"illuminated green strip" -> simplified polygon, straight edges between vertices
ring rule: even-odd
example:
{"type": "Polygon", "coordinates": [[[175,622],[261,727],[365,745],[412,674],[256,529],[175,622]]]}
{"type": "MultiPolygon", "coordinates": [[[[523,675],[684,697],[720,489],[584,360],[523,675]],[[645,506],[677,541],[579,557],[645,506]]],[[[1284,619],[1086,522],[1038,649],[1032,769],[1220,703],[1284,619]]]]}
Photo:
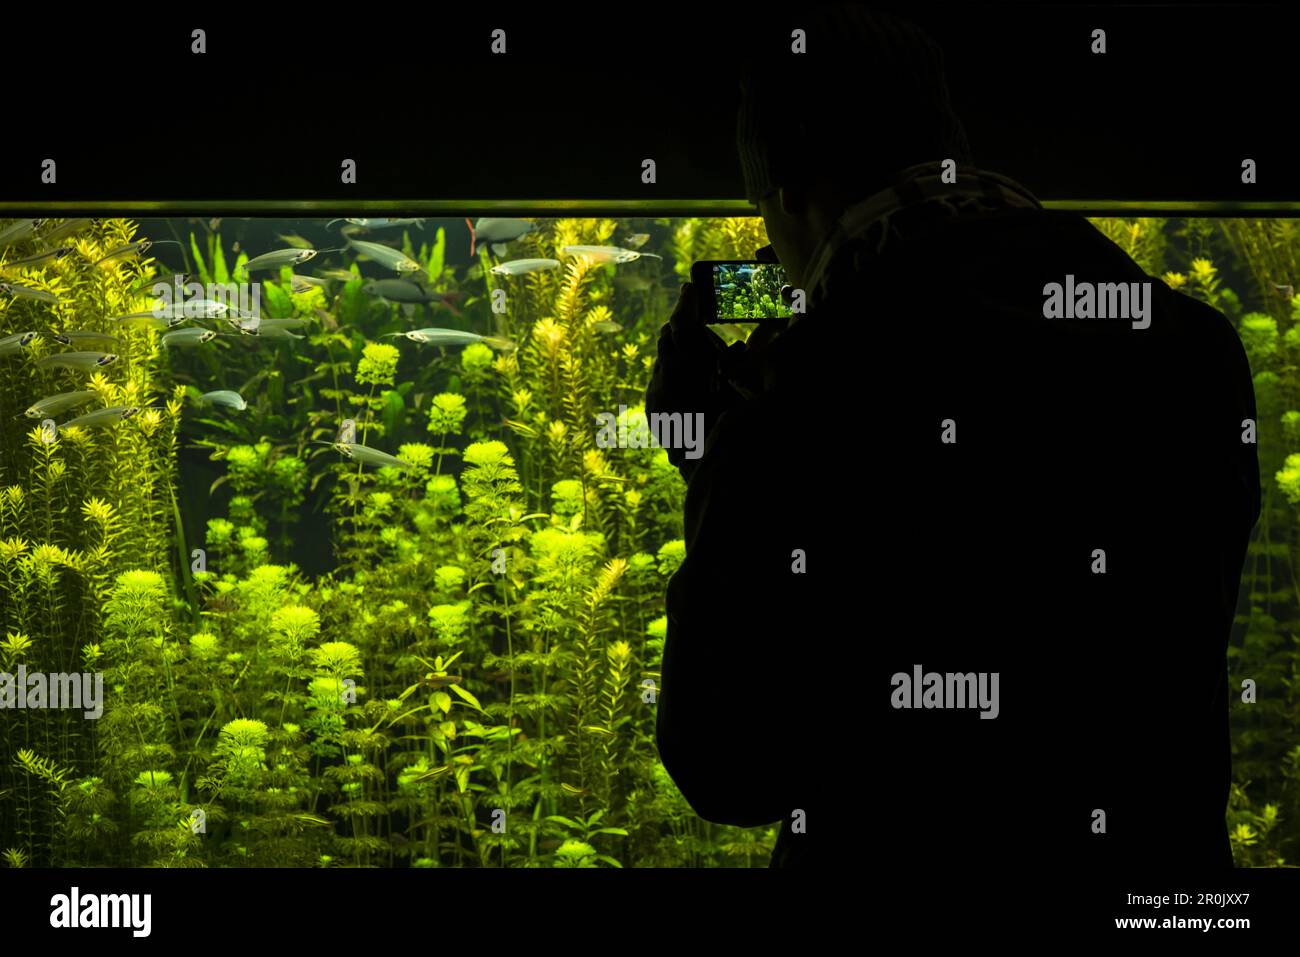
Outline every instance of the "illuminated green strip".
{"type": "Polygon", "coordinates": [[[1300,214],[1300,201],[1155,201],[1043,200],[1043,205],[1050,209],[1079,212],[1090,215],[1159,216],[1182,213],[1203,216],[1254,214],[1265,215],[1291,215],[1300,214]]]}
{"type": "Polygon", "coordinates": [[[347,202],[332,200],[251,200],[140,201],[136,200],[25,202],[0,202],[0,215],[23,213],[48,213],[197,214],[226,214],[243,213],[265,215],[318,214],[325,215],[370,213],[463,215],[491,212],[537,215],[756,215],[756,207],[744,200],[710,200],[688,199],[666,200],[588,199],[508,200],[493,199],[433,200],[355,200],[347,202]]]}
{"type": "MultiPolygon", "coordinates": [[[[744,199],[665,199],[661,200],[589,199],[503,200],[499,199],[451,200],[353,200],[345,203],[337,199],[323,200],[203,200],[143,201],[137,200],[0,202],[0,215],[77,213],[119,215],[158,215],[241,214],[271,216],[333,215],[367,213],[453,215],[492,213],[543,216],[740,216],[757,214],[757,208],[744,199]]],[[[1185,214],[1204,216],[1252,215],[1300,215],[1300,201],[1197,201],[1067,200],[1043,200],[1044,207],[1096,216],[1158,216],[1185,214]]]]}

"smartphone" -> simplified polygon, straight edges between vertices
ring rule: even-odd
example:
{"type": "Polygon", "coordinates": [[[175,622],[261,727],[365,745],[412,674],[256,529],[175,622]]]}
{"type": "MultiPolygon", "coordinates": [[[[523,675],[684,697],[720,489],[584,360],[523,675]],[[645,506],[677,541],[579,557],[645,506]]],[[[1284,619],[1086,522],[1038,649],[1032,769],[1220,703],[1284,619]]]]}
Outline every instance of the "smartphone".
{"type": "Polygon", "coordinates": [[[691,281],[702,297],[707,324],[714,325],[788,318],[793,314],[781,291],[788,283],[783,267],[779,263],[737,260],[700,260],[692,264],[691,281]]]}

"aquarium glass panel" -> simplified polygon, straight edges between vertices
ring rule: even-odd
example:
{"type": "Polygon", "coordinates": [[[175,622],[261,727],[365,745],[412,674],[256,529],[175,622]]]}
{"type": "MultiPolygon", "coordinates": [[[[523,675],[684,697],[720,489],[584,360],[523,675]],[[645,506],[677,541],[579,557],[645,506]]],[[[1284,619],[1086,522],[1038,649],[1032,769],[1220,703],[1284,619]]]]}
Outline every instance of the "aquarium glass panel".
{"type": "MultiPolygon", "coordinates": [[[[660,331],[695,260],[749,260],[768,242],[759,218],[501,218],[473,213],[459,218],[221,218],[0,220],[0,795],[0,850],[10,864],[31,866],[766,867],[778,829],[719,826],[696,817],[657,758],[654,734],[667,581],[683,560],[683,481],[646,426],[644,400],[660,331]]],[[[1154,276],[1226,313],[1244,341],[1254,370],[1266,504],[1250,552],[1229,663],[1234,688],[1245,675],[1259,683],[1259,705],[1233,711],[1234,775],[1228,825],[1239,865],[1274,865],[1300,829],[1300,769],[1287,723],[1300,704],[1287,653],[1300,613],[1296,584],[1300,512],[1300,229],[1292,218],[1094,218],[1094,224],[1154,276]]],[[[744,339],[756,315],[782,307],[779,282],[720,285],[735,324],[715,333],[744,339]]],[[[781,717],[849,740],[853,729],[818,729],[813,699],[795,695],[781,717]]]]}

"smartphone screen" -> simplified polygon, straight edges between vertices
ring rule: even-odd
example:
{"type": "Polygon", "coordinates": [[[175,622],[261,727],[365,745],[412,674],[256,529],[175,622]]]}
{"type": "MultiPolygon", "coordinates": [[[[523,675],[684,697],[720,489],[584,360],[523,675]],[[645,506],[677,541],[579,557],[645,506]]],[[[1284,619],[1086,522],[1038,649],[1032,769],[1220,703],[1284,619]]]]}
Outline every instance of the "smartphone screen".
{"type": "Polygon", "coordinates": [[[713,308],[713,323],[749,322],[766,319],[791,317],[792,310],[782,297],[781,292],[787,281],[783,267],[779,264],[750,261],[711,261],[706,264],[710,273],[713,308]]]}

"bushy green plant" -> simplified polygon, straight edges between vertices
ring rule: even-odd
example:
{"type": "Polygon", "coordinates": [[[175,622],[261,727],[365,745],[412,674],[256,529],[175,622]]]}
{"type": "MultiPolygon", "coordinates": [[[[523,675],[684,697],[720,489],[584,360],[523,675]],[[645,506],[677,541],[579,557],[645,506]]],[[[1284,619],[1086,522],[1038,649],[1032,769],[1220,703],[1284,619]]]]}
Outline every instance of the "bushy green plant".
{"type": "MultiPolygon", "coordinates": [[[[164,588],[158,597],[159,614],[169,619],[173,613],[172,570],[180,549],[173,522],[180,398],[169,382],[155,333],[120,328],[112,318],[147,307],[142,284],[154,272],[150,259],[124,255],[101,262],[109,252],[137,238],[134,224],[120,220],[89,221],[57,242],[73,251],[31,267],[5,268],[5,264],[45,248],[41,236],[58,222],[45,223],[26,240],[0,249],[4,280],[59,297],[57,303],[0,294],[0,336],[30,331],[37,334],[27,346],[0,358],[0,627],[8,636],[9,657],[34,671],[68,672],[105,667],[100,651],[125,635],[110,630],[108,610],[120,576],[132,568],[157,569],[164,588]],[[99,406],[140,406],[142,411],[107,428],[46,429],[22,412],[41,398],[67,391],[91,391],[95,396],[82,408],[50,417],[61,423],[99,406]],[[98,348],[119,358],[89,373],[40,366],[38,359],[63,351],[98,348]],[[66,330],[108,333],[118,340],[66,347],[53,337],[66,330]]],[[[33,800],[33,777],[6,759],[0,762],[0,794],[19,793],[21,801],[0,800],[0,840],[34,866],[101,858],[102,845],[90,859],[73,852],[70,841],[114,832],[103,817],[114,804],[106,787],[91,788],[94,796],[65,806],[33,800]]],[[[74,710],[8,711],[0,729],[0,750],[9,757],[27,748],[40,759],[82,772],[107,763],[106,739],[74,710]]],[[[64,796],[82,793],[70,784],[64,796]]]]}
{"type": "MultiPolygon", "coordinates": [[[[305,285],[287,269],[263,279],[263,315],[303,320],[302,340],[216,339],[210,348],[166,352],[154,330],[120,330],[111,317],[144,308],[157,264],[129,257],[93,264],[137,233],[121,219],[89,223],[70,239],[74,254],[6,277],[59,296],[58,305],[0,295],[0,334],[36,330],[34,342],[0,361],[0,669],[103,672],[107,702],[98,723],[68,711],[26,711],[0,724],[0,848],[8,865],[301,866],[762,866],[775,829],[718,827],[696,818],[655,756],[654,712],[664,636],[663,587],[682,561],[682,481],[660,448],[598,448],[595,415],[607,411],[636,428],[661,326],[693,258],[747,258],[766,241],[757,218],[713,220],[546,219],[510,246],[510,258],[559,259],[562,268],[503,277],[485,249],[467,263],[448,251],[446,227],[397,241],[421,267],[420,280],[455,303],[391,304],[366,292],[374,266],[353,262],[326,283],[305,285]],[[76,387],[95,392],[95,405],[142,405],[142,412],[107,429],[60,429],[54,441],[21,412],[37,398],[76,387]],[[120,360],[88,375],[40,368],[33,360],[60,348],[52,333],[71,328],[118,334],[120,360]],[[563,254],[564,246],[614,244],[643,231],[664,257],[616,265],[563,254]],[[422,346],[390,334],[427,325],[472,330],[495,339],[462,347],[422,346]],[[329,447],[349,419],[357,441],[398,456],[407,467],[368,467],[329,447]],[[238,389],[249,403],[238,416],[191,404],[200,392],[238,389]],[[296,558],[314,558],[325,571],[303,572],[296,558]]],[[[1097,227],[1169,285],[1226,311],[1242,336],[1255,374],[1266,507],[1248,557],[1242,609],[1229,654],[1233,688],[1254,679],[1259,701],[1233,704],[1234,783],[1227,825],[1240,864],[1289,865],[1300,837],[1300,748],[1296,747],[1300,451],[1300,232],[1293,220],[1106,220],[1097,227]]],[[[243,278],[246,259],[211,229],[185,245],[185,267],[205,283],[243,278]]],[[[0,251],[0,263],[40,247],[37,237],[0,251]]]]}
{"type": "Polygon", "coordinates": [[[1262,514],[1249,547],[1235,627],[1228,653],[1234,779],[1226,822],[1234,854],[1239,866],[1293,866],[1300,855],[1300,749],[1294,741],[1300,710],[1300,657],[1296,636],[1300,626],[1300,595],[1295,586],[1300,558],[1300,380],[1300,298],[1293,287],[1300,277],[1300,230],[1294,220],[1225,218],[1212,220],[1096,220],[1092,221],[1150,272],[1159,276],[1172,288],[1213,305],[1230,317],[1245,347],[1254,377],[1258,416],[1257,437],[1263,495],[1262,514]],[[1245,680],[1255,682],[1255,699],[1248,702],[1243,692],[1245,680]]]}

